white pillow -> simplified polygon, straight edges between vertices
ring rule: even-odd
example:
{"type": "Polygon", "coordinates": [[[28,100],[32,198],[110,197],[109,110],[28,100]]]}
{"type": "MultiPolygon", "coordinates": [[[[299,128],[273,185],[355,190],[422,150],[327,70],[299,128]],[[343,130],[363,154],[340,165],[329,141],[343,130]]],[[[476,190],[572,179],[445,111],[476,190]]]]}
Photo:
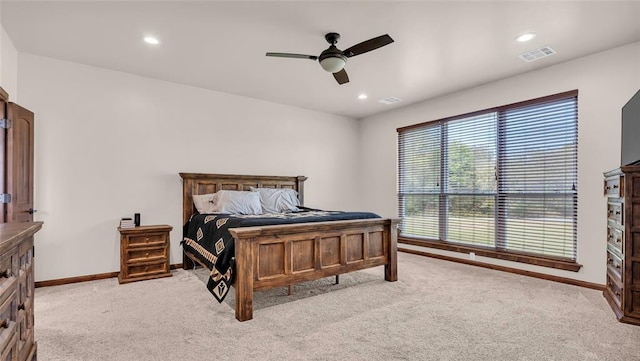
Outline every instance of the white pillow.
{"type": "Polygon", "coordinates": [[[251,187],[250,189],[254,192],[259,194],[263,213],[282,213],[292,211],[297,211],[300,204],[296,191],[292,189],[282,188],[257,188],[251,187]]]}
{"type": "Polygon", "coordinates": [[[262,209],[259,196],[256,192],[240,191],[235,191],[221,190],[216,193],[217,199],[214,208],[214,212],[219,213],[225,213],[249,215],[256,214],[262,214],[262,209]]]}
{"type": "Polygon", "coordinates": [[[217,195],[213,193],[209,194],[193,195],[193,202],[199,214],[215,213],[214,208],[217,199],[217,195]]]}

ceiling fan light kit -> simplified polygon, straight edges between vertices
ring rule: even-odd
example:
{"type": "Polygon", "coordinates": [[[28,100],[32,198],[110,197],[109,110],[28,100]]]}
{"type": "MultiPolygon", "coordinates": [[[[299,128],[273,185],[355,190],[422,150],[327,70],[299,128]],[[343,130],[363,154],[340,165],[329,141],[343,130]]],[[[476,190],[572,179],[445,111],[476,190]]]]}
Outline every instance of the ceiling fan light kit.
{"type": "Polygon", "coordinates": [[[343,51],[339,50],[335,45],[341,36],[337,33],[330,32],[325,35],[326,41],[331,45],[318,56],[300,54],[267,52],[265,56],[292,58],[297,58],[314,60],[319,60],[321,67],[326,71],[332,73],[334,77],[339,84],[344,84],[350,81],[344,68],[348,58],[368,52],[389,44],[395,41],[387,34],[373,38],[355,45],[343,51]]]}
{"type": "Polygon", "coordinates": [[[328,72],[333,73],[338,72],[343,69],[346,63],[347,58],[343,56],[331,56],[324,58],[320,57],[320,64],[323,69],[328,72]]]}

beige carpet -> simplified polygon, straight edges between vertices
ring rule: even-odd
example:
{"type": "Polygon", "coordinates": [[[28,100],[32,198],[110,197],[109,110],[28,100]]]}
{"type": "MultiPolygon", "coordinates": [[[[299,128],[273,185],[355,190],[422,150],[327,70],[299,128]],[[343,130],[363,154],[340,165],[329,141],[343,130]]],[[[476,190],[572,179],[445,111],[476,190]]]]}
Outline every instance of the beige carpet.
{"type": "Polygon", "coordinates": [[[351,360],[640,360],[640,327],[619,323],[599,291],[408,254],[399,253],[399,282],[384,282],[383,267],[341,276],[340,285],[333,285],[333,277],[296,286],[296,294],[288,297],[284,288],[256,293],[254,319],[243,324],[234,319],[232,296],[219,305],[204,287],[204,272],[176,270],[174,277],[119,285],[115,279],[36,289],[35,308],[35,333],[40,361],[57,360],[351,360]]]}

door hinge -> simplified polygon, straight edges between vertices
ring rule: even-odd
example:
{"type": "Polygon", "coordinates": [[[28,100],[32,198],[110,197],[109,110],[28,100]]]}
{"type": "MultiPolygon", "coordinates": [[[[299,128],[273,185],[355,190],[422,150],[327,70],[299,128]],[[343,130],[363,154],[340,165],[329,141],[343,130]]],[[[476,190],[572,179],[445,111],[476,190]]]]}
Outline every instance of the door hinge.
{"type": "Polygon", "coordinates": [[[11,202],[11,194],[7,193],[3,193],[1,194],[0,195],[0,203],[6,204],[11,202]]]}
{"type": "Polygon", "coordinates": [[[0,120],[0,128],[5,129],[7,129],[11,127],[12,123],[10,119],[6,119],[2,118],[0,120]]]}

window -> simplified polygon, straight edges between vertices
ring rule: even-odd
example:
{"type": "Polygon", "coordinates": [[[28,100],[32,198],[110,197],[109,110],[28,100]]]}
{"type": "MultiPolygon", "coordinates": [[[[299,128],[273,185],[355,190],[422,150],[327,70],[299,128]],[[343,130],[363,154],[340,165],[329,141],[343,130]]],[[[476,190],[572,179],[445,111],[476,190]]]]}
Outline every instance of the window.
{"type": "Polygon", "coordinates": [[[576,263],[577,187],[577,90],[543,98],[411,126],[398,129],[399,161],[399,212],[402,219],[400,241],[463,252],[473,251],[482,255],[578,271],[579,267],[576,263]]]}

